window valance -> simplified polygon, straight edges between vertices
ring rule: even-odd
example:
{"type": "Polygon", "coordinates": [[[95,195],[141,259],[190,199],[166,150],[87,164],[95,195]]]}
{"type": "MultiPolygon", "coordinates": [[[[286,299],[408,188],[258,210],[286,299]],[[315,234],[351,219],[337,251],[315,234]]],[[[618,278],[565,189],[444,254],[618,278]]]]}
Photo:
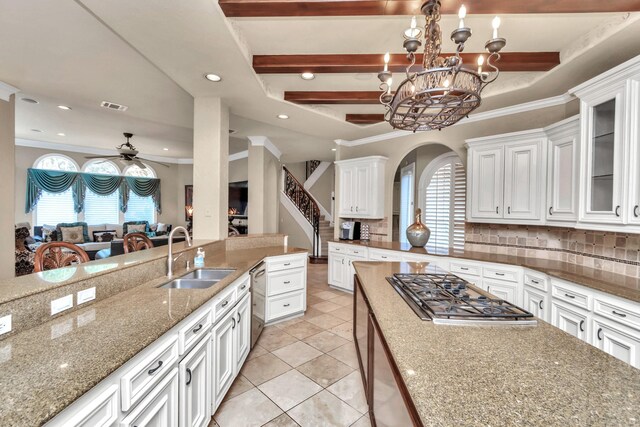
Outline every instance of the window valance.
{"type": "Polygon", "coordinates": [[[141,197],[152,196],[157,212],[161,214],[161,190],[160,179],[113,175],[94,174],[78,172],[70,172],[29,168],[27,172],[26,199],[25,212],[29,213],[34,209],[43,191],[54,193],[60,193],[72,189],[75,212],[80,213],[84,208],[84,201],[87,188],[98,195],[107,196],[120,189],[120,210],[126,213],[129,197],[129,191],[133,191],[137,195],[141,197]]]}

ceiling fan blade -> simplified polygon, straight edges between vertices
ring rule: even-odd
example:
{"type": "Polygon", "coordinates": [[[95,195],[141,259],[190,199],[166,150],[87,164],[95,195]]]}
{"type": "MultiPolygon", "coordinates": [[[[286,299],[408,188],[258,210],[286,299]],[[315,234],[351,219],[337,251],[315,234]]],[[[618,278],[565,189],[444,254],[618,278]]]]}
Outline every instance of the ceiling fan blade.
{"type": "Polygon", "coordinates": [[[119,156],[85,156],[86,159],[118,159],[121,157],[119,156]]]}
{"type": "Polygon", "coordinates": [[[139,159],[146,161],[144,162],[148,162],[164,166],[165,167],[170,167],[170,165],[166,163],[155,161],[147,159],[143,159],[141,158],[139,159]]]}
{"type": "Polygon", "coordinates": [[[146,166],[138,159],[132,159],[133,163],[141,169],[146,169],[146,166]]]}

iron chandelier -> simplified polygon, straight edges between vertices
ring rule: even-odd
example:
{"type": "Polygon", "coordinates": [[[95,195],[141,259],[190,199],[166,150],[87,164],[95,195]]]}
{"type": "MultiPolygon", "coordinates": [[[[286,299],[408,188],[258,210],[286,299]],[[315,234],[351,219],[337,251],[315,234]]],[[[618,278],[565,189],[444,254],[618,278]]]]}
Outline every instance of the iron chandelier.
{"type": "Polygon", "coordinates": [[[460,26],[451,33],[451,39],[457,46],[455,54],[446,58],[440,57],[442,37],[439,24],[441,0],[426,0],[420,8],[426,19],[424,34],[425,43],[422,69],[412,72],[416,62],[416,52],[421,45],[422,30],[417,28],[416,17],[412,18],[411,27],[404,32],[404,45],[409,63],[406,69],[406,77],[400,84],[396,91],[392,91],[392,74],[388,69],[389,53],[384,56],[384,70],[378,74],[381,92],[380,101],[385,107],[385,121],[389,122],[393,128],[415,132],[445,128],[454,124],[476,109],[481,104],[481,91],[498,77],[499,71],[494,64],[500,57],[500,51],[506,44],[506,39],[497,37],[501,19],[496,16],[493,21],[493,37],[485,43],[485,49],[489,54],[485,61],[490,72],[482,71],[485,60],[484,56],[479,56],[476,70],[464,65],[460,55],[466,42],[472,34],[471,29],[463,25],[467,10],[463,5],[459,12],[460,26]]]}

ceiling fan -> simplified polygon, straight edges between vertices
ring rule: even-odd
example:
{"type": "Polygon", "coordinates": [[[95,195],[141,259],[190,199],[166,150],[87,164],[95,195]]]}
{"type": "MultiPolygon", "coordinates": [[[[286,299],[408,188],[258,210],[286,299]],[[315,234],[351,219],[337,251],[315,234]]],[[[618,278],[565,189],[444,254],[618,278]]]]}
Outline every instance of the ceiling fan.
{"type": "Polygon", "coordinates": [[[118,153],[118,156],[86,156],[87,159],[102,159],[105,161],[112,159],[117,160],[125,165],[133,164],[142,169],[146,168],[145,164],[142,161],[169,167],[168,164],[138,157],[138,150],[130,143],[130,138],[134,137],[132,133],[125,132],[123,134],[126,139],[126,142],[120,145],[115,147],[118,153]]]}

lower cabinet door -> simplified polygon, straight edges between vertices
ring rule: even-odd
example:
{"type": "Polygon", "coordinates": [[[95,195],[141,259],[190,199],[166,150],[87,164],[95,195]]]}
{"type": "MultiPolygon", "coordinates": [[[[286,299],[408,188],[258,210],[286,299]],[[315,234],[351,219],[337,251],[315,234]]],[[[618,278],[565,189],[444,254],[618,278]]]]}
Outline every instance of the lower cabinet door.
{"type": "MultiPolygon", "coordinates": [[[[118,418],[118,386],[114,383],[97,396],[83,404],[80,409],[67,418],[63,411],[63,415],[55,418],[46,426],[81,427],[108,427],[115,426],[118,418]]],[[[73,408],[78,405],[72,405],[73,408]]]]}
{"type": "Polygon", "coordinates": [[[548,302],[549,298],[543,293],[536,289],[525,286],[524,291],[524,301],[523,308],[533,314],[537,317],[547,322],[550,320],[549,306],[548,302]]]}
{"type": "Polygon", "coordinates": [[[507,283],[503,283],[498,281],[493,281],[484,279],[485,290],[498,298],[505,300],[513,304],[518,305],[520,304],[518,299],[517,286],[514,284],[507,283]]]}
{"type": "Polygon", "coordinates": [[[199,344],[185,356],[179,365],[180,391],[179,395],[180,407],[180,427],[208,427],[211,417],[211,335],[209,334],[201,340],[199,344]]]}
{"type": "Polygon", "coordinates": [[[346,270],[345,267],[346,261],[344,255],[329,253],[329,283],[330,285],[342,288],[346,287],[345,280],[345,274],[346,270]]]}
{"type": "Polygon", "coordinates": [[[156,387],[152,389],[142,401],[132,410],[128,414],[122,421],[121,427],[178,427],[179,423],[178,416],[179,409],[178,402],[178,369],[174,368],[156,387]]]}
{"type": "Polygon", "coordinates": [[[236,351],[235,355],[237,368],[236,367],[236,372],[238,372],[242,366],[250,350],[251,342],[251,307],[250,302],[251,294],[246,294],[239,303],[237,309],[237,325],[235,329],[236,337],[236,351]]]}
{"type": "Polygon", "coordinates": [[[212,345],[213,397],[213,402],[212,413],[214,413],[234,380],[237,365],[234,355],[234,344],[235,327],[237,322],[236,317],[236,310],[232,310],[214,326],[212,333],[212,345]]]}
{"type": "Polygon", "coordinates": [[[371,407],[376,422],[376,426],[381,427],[405,427],[414,425],[408,410],[405,404],[399,387],[394,376],[393,368],[384,349],[379,331],[378,331],[372,323],[373,329],[372,339],[373,341],[373,355],[369,356],[373,364],[372,379],[372,403],[371,407]]]}
{"type": "Polygon", "coordinates": [[[592,341],[593,345],[613,356],[637,368],[640,368],[640,334],[636,331],[616,325],[598,317],[593,318],[592,341]]]}
{"type": "Polygon", "coordinates": [[[570,308],[554,299],[552,302],[552,318],[551,316],[552,325],[584,341],[588,341],[588,314],[579,309],[571,307],[570,308]]]}

